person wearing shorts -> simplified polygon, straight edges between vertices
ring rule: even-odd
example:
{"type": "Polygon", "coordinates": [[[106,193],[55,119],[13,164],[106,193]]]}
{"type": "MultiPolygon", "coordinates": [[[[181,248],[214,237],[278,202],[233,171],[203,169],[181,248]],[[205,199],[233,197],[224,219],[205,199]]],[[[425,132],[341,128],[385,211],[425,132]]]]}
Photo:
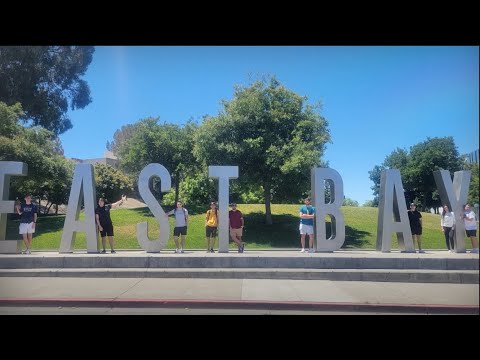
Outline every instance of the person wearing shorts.
{"type": "Polygon", "coordinates": [[[302,246],[301,252],[304,253],[306,252],[305,247],[305,239],[307,234],[309,237],[309,252],[314,253],[313,243],[314,235],[314,230],[313,223],[314,219],[315,209],[311,204],[311,198],[305,198],[304,201],[305,205],[300,207],[299,218],[300,216],[300,224],[299,228],[301,240],[301,248],[302,246]]]}
{"type": "Polygon", "coordinates": [[[479,254],[479,247],[476,235],[477,230],[476,219],[475,213],[471,209],[470,204],[466,204],[464,210],[463,218],[466,232],[466,236],[471,239],[472,247],[470,253],[475,254],[479,254]]]}
{"type": "Polygon", "coordinates": [[[187,236],[188,214],[188,210],[184,208],[181,201],[177,201],[176,208],[166,213],[166,216],[175,215],[175,224],[174,231],[173,236],[174,234],[174,240],[176,247],[175,253],[184,253],[185,239],[186,234],[187,236]],[[181,236],[181,247],[179,246],[178,237],[181,236]]]}
{"type": "Polygon", "coordinates": [[[243,232],[244,224],[243,214],[237,208],[237,203],[233,203],[229,206],[233,209],[229,211],[229,221],[230,235],[231,239],[235,242],[238,247],[238,253],[243,253],[245,245],[242,241],[243,232]]]}
{"type": "Polygon", "coordinates": [[[121,200],[111,204],[106,204],[105,198],[99,198],[97,207],[95,210],[95,216],[97,225],[101,236],[103,249],[100,253],[106,253],[106,237],[108,236],[111,249],[111,253],[115,253],[113,242],[114,232],[113,224],[110,215],[110,211],[111,209],[121,205],[126,199],[126,195],[123,195],[121,200]]]}
{"type": "Polygon", "coordinates": [[[22,235],[26,249],[25,254],[31,254],[31,249],[33,234],[35,231],[37,219],[37,206],[32,203],[32,198],[30,194],[25,195],[25,204],[18,205],[16,208],[17,214],[21,216],[20,220],[19,233],[22,235]]]}
{"type": "Polygon", "coordinates": [[[218,211],[216,207],[216,202],[211,202],[209,211],[207,209],[205,223],[206,231],[207,253],[214,253],[215,239],[217,235],[218,223],[218,211]],[[212,243],[210,246],[210,240],[212,243]]]}
{"type": "Polygon", "coordinates": [[[408,212],[408,216],[412,235],[412,239],[414,248],[415,250],[415,238],[417,241],[418,246],[419,250],[418,253],[425,253],[425,252],[422,248],[421,238],[422,232],[422,216],[420,212],[416,210],[416,206],[415,202],[410,204],[410,209],[408,212]]]}

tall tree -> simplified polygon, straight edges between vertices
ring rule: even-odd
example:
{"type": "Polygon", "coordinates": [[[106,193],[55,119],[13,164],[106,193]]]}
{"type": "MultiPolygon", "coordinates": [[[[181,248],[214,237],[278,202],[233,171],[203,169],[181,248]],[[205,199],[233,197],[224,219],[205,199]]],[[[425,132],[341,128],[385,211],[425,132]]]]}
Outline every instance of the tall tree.
{"type": "Polygon", "coordinates": [[[261,185],[263,189],[266,213],[266,224],[272,224],[271,209],[271,200],[275,195],[275,191],[288,186],[290,192],[298,198],[309,188],[310,168],[320,165],[326,144],[330,139],[327,120],[319,114],[320,104],[312,105],[307,104],[307,97],[301,96],[286,88],[274,76],[253,82],[250,86],[235,86],[233,101],[223,101],[223,108],[217,117],[206,117],[196,134],[194,151],[198,159],[209,165],[237,165],[241,176],[253,184],[261,185]],[[278,180],[288,178],[294,182],[282,182],[278,180]]]}
{"type": "Polygon", "coordinates": [[[374,202],[378,202],[378,190],[380,186],[380,178],[381,170],[388,168],[400,170],[403,185],[406,195],[408,201],[416,200],[421,203],[423,209],[440,206],[440,200],[435,181],[434,182],[433,171],[441,169],[449,170],[452,174],[456,171],[460,170],[462,163],[452,136],[441,138],[428,138],[423,142],[413,145],[408,152],[402,149],[397,149],[387,156],[381,166],[376,165],[370,173],[370,178],[374,183],[373,189],[375,197],[374,202]]]}
{"type": "Polygon", "coordinates": [[[0,50],[0,100],[9,105],[21,102],[24,112],[21,119],[27,122],[31,122],[34,126],[39,125],[58,135],[73,127],[71,121],[67,114],[68,108],[75,109],[81,109],[91,103],[90,90],[86,81],[81,78],[85,73],[92,60],[94,48],[90,46],[2,46],[0,50]]]}
{"type": "Polygon", "coordinates": [[[183,177],[186,172],[194,172],[195,160],[192,153],[193,143],[193,135],[197,126],[193,122],[189,122],[183,127],[173,124],[158,124],[159,118],[152,118],[150,117],[139,121],[132,127],[133,131],[115,146],[120,160],[120,166],[136,178],[140,171],[147,165],[151,163],[161,163],[172,175],[172,181],[175,187],[176,201],[178,200],[179,188],[180,183],[183,177]]]}
{"type": "Polygon", "coordinates": [[[48,200],[51,203],[57,204],[67,202],[66,195],[70,187],[73,171],[73,164],[63,157],[59,139],[51,132],[41,127],[24,128],[18,123],[22,112],[20,104],[9,106],[0,101],[0,161],[20,161],[28,164],[28,177],[12,177],[11,197],[21,197],[26,193],[30,193],[48,200]]]}

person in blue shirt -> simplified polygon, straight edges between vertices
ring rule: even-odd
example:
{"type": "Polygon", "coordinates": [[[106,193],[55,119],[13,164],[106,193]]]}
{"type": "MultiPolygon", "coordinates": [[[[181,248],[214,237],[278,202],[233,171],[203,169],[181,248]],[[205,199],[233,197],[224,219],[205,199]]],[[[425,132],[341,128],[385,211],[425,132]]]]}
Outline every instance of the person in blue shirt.
{"type": "Polygon", "coordinates": [[[300,224],[299,228],[301,237],[301,245],[302,247],[301,252],[304,253],[306,252],[305,247],[305,238],[307,234],[309,237],[309,252],[313,253],[314,251],[313,247],[314,231],[313,223],[314,219],[315,208],[311,204],[311,199],[307,197],[304,201],[305,205],[300,207],[300,211],[299,215],[300,219],[300,224]]]}
{"type": "Polygon", "coordinates": [[[18,205],[16,208],[17,213],[21,216],[20,221],[19,232],[23,237],[26,248],[25,254],[31,254],[30,249],[31,249],[33,233],[35,232],[35,227],[37,219],[37,206],[32,203],[32,198],[30,194],[25,195],[25,204],[18,205]]]}

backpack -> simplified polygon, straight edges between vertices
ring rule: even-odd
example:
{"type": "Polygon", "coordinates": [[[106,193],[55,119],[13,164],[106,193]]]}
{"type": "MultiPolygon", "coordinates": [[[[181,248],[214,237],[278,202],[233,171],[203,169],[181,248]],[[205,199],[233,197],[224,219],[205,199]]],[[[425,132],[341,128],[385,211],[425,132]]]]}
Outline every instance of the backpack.
{"type": "MultiPolygon", "coordinates": [[[[185,222],[186,224],[187,220],[186,217],[186,213],[185,208],[182,207],[182,210],[184,214],[185,222]]],[[[175,207],[172,211],[173,211],[173,215],[175,215],[176,209],[175,207]]]]}

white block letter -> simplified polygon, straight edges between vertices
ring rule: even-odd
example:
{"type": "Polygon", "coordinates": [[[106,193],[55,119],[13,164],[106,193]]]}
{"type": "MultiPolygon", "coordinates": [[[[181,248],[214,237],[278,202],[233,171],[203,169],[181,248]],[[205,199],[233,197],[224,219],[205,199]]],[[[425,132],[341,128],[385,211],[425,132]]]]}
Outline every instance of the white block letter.
{"type": "Polygon", "coordinates": [[[229,236],[229,219],[228,215],[229,203],[229,179],[233,179],[238,178],[238,166],[209,166],[209,177],[218,178],[219,184],[219,198],[218,202],[219,210],[219,252],[228,252],[229,236]]]}
{"type": "Polygon", "coordinates": [[[382,170],[379,197],[376,250],[384,252],[390,252],[391,248],[391,233],[396,232],[399,249],[406,252],[415,252],[406,205],[400,171],[396,169],[382,170]]]}
{"type": "Polygon", "coordinates": [[[340,209],[343,202],[344,195],[343,188],[343,181],[340,175],[336,170],[328,168],[315,168],[311,170],[312,185],[312,193],[315,209],[316,241],[316,250],[325,252],[339,250],[344,243],[345,239],[345,224],[344,217],[340,209]],[[331,200],[329,204],[325,203],[325,190],[324,181],[330,182],[331,196],[331,200]],[[326,235],[325,215],[330,215],[331,219],[331,237],[327,240],[326,235]]]}
{"type": "Polygon", "coordinates": [[[67,214],[66,214],[59,253],[71,253],[73,252],[76,235],[76,232],[86,232],[87,250],[88,253],[99,253],[99,246],[97,238],[97,231],[95,218],[96,196],[96,192],[93,168],[93,164],[77,164],[75,170],[68,202],[67,214]],[[78,220],[81,208],[82,198],[84,202],[85,221],[78,220]]]}
{"type": "Polygon", "coordinates": [[[138,223],[136,231],[137,236],[137,240],[142,249],[148,252],[158,252],[165,247],[169,238],[170,227],[169,222],[162,208],[151,192],[149,185],[149,181],[152,176],[158,176],[161,181],[161,192],[168,192],[171,187],[171,178],[169,173],[165,167],[160,164],[152,163],[143,168],[139,176],[138,187],[140,195],[158,222],[160,229],[159,238],[153,241],[148,239],[148,223],[144,222],[138,223]]]}

